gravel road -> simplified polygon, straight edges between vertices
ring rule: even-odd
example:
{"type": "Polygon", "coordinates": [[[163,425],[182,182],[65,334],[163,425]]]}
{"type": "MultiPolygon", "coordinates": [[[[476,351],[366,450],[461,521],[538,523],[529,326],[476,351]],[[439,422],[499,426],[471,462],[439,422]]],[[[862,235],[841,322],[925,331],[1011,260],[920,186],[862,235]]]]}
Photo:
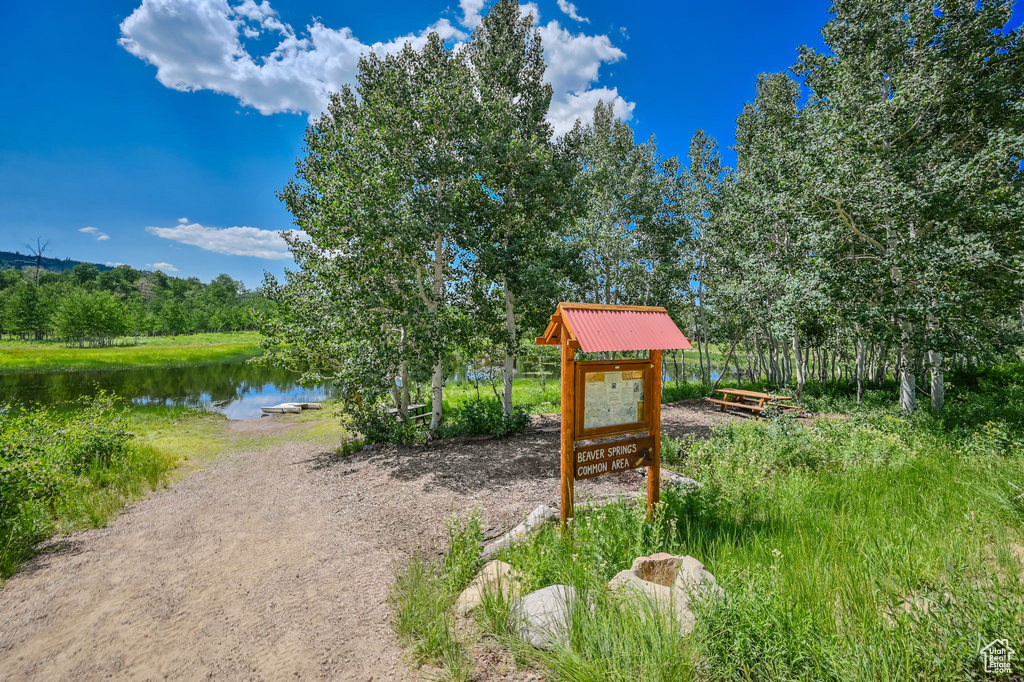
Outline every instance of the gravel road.
{"type": "MultiPolygon", "coordinates": [[[[428,448],[389,448],[337,458],[321,444],[299,441],[220,456],[206,468],[128,508],[106,528],[80,532],[60,539],[0,589],[0,680],[283,680],[287,679],[378,680],[418,679],[403,663],[403,652],[390,628],[386,595],[395,571],[417,550],[433,555],[444,547],[444,518],[479,506],[488,536],[510,529],[539,503],[558,505],[558,433],[536,431],[509,439],[437,444],[428,448]]],[[[662,412],[667,433],[706,432],[709,424],[725,418],[699,404],[675,405],[662,412]]],[[[281,435],[302,428],[285,416],[231,423],[236,436],[281,435]]],[[[635,491],[641,479],[631,472],[577,484],[579,496],[635,491]]],[[[552,417],[537,426],[558,425],[552,417]]]]}

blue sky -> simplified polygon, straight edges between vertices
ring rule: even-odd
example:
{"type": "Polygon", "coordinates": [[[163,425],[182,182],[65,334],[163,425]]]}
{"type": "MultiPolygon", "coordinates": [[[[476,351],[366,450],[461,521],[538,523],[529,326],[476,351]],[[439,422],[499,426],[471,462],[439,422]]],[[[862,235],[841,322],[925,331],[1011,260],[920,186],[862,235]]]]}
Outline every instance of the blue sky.
{"type": "MultiPolygon", "coordinates": [[[[0,250],[16,250],[37,237],[53,242],[47,255],[105,263],[122,263],[207,280],[223,272],[257,286],[265,269],[278,275],[291,264],[273,231],[292,228],[291,217],[274,195],[291,176],[310,110],[318,108],[326,90],[350,79],[356,54],[365,49],[387,50],[432,28],[459,40],[476,23],[483,0],[371,3],[286,0],[134,0],[116,3],[57,0],[46,3],[6,3],[0,32],[5,48],[0,84],[5,103],[0,112],[0,250]],[[277,50],[272,68],[262,60],[277,50]]],[[[757,73],[783,70],[794,62],[799,44],[820,45],[820,28],[828,19],[827,2],[619,2],[534,0],[544,32],[550,75],[556,91],[551,117],[561,128],[600,97],[614,101],[643,139],[654,133],[664,155],[685,155],[692,132],[702,127],[728,148],[742,103],[752,98],[757,73]]]]}

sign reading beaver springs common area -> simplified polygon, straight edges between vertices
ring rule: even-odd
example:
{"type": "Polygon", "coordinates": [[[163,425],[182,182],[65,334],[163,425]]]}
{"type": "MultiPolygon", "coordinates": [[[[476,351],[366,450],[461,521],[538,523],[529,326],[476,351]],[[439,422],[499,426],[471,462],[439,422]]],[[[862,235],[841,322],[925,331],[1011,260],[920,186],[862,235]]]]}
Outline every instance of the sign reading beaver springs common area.
{"type": "Polygon", "coordinates": [[[562,346],[561,399],[561,517],[563,528],[573,514],[575,481],[642,467],[648,467],[648,511],[652,511],[660,496],[660,411],[662,376],[661,350],[693,348],[663,307],[653,307],[560,303],[538,344],[562,346]],[[620,360],[576,361],[576,350],[586,353],[638,351],[646,353],[647,358],[620,360]]]}

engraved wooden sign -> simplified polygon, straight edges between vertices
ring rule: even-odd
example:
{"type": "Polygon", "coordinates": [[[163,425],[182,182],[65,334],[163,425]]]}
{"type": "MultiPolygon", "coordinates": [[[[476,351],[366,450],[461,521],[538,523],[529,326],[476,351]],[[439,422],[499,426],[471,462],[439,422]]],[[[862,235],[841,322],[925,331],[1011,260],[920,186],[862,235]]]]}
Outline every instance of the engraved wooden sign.
{"type": "Polygon", "coordinates": [[[643,467],[651,466],[654,439],[649,436],[631,438],[579,448],[575,449],[573,474],[576,481],[643,467]]]}

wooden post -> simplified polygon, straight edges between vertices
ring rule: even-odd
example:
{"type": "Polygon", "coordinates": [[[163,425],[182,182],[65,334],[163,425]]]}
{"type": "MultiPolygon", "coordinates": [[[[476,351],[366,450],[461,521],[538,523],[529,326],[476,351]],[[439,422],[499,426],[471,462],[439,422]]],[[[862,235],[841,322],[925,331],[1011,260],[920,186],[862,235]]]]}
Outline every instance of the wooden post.
{"type": "Polygon", "coordinates": [[[653,438],[652,455],[652,464],[648,468],[648,518],[652,516],[656,504],[660,501],[661,415],[662,380],[663,376],[662,365],[662,350],[650,350],[650,356],[653,375],[652,394],[649,398],[652,402],[652,420],[650,433],[653,438]]]}
{"type": "Polygon", "coordinates": [[[562,354],[561,369],[561,498],[560,513],[561,529],[564,534],[569,519],[573,517],[574,505],[574,454],[575,440],[574,429],[576,396],[575,395],[575,350],[569,346],[569,334],[563,324],[561,331],[561,350],[562,354]]]}

